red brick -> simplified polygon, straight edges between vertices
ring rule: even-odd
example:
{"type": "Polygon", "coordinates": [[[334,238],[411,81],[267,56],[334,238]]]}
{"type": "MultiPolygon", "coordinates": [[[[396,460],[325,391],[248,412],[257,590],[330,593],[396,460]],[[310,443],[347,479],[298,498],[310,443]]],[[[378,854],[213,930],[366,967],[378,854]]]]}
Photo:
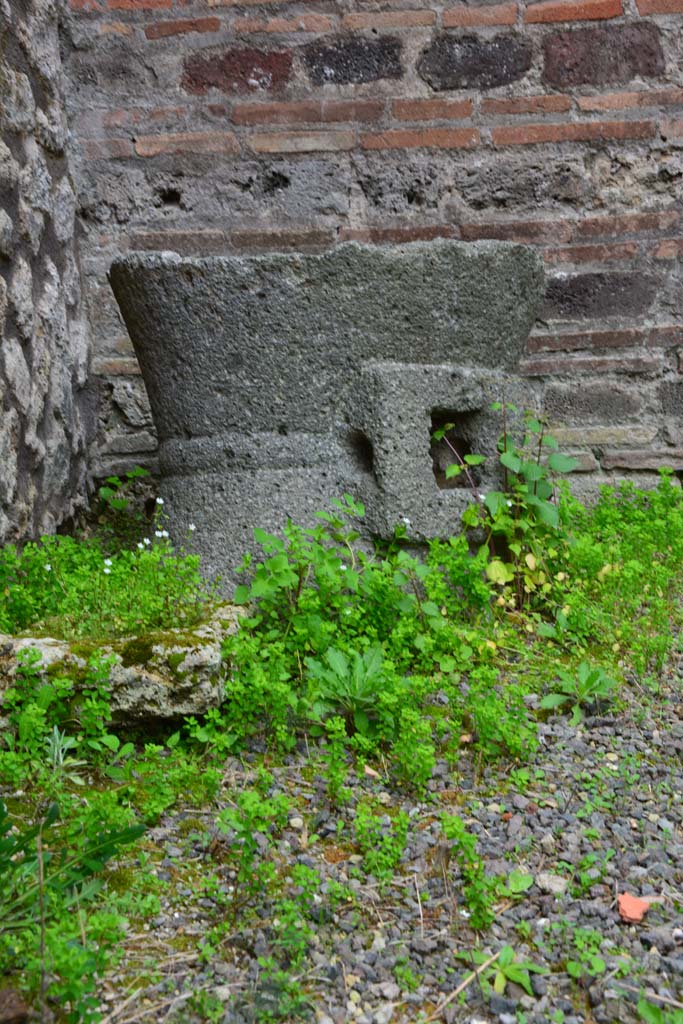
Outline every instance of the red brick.
{"type": "Polygon", "coordinates": [[[195,256],[224,254],[230,250],[228,238],[224,231],[215,229],[193,230],[170,230],[142,231],[133,234],[131,238],[131,248],[140,250],[153,251],[173,251],[186,256],[195,256]]]}
{"type": "Polygon", "coordinates": [[[602,349],[607,348],[626,348],[646,344],[648,333],[634,329],[608,331],[602,330],[563,333],[559,332],[531,335],[528,340],[527,349],[529,353],[553,352],[602,349]]]}
{"type": "Polygon", "coordinates": [[[652,254],[655,259],[662,260],[671,260],[680,258],[683,253],[683,239],[676,238],[662,240],[652,249],[652,254]]]}
{"type": "Polygon", "coordinates": [[[679,449],[641,450],[623,450],[607,449],[601,459],[603,469],[646,470],[656,471],[661,467],[666,466],[676,470],[683,470],[683,450],[679,449]]]}
{"type": "Polygon", "coordinates": [[[365,228],[342,228],[338,234],[339,241],[352,241],[367,242],[377,244],[400,244],[415,241],[429,241],[439,238],[452,238],[457,237],[457,230],[451,225],[382,228],[375,227],[365,228]]]}
{"type": "Polygon", "coordinates": [[[232,109],[232,122],[239,124],[259,124],[263,123],[286,124],[321,122],[370,122],[378,120],[383,115],[384,107],[383,101],[369,100],[307,100],[289,103],[237,104],[232,109]]]}
{"type": "Polygon", "coordinates": [[[363,149],[371,150],[386,149],[431,148],[472,148],[478,144],[480,137],[478,130],[469,128],[451,129],[432,128],[423,130],[391,130],[374,134],[365,133],[361,135],[361,145],[363,149]]]}
{"type": "Polygon", "coordinates": [[[576,222],[574,235],[579,238],[589,237],[644,233],[668,229],[679,223],[679,213],[675,210],[670,209],[662,211],[585,218],[576,222]]]}
{"type": "Polygon", "coordinates": [[[264,21],[255,19],[237,18],[234,22],[232,28],[236,33],[310,33],[329,32],[333,26],[331,19],[323,15],[315,14],[303,14],[294,18],[274,18],[264,21]]]}
{"type": "Polygon", "coordinates": [[[393,100],[391,109],[394,119],[409,121],[428,120],[456,120],[470,117],[473,109],[472,100],[423,99],[393,100]]]}
{"type": "Polygon", "coordinates": [[[255,153],[288,153],[329,152],[349,150],[354,147],[356,139],[355,132],[351,131],[340,131],[318,132],[301,132],[261,133],[251,135],[248,139],[249,146],[255,153]]]}
{"type": "Polygon", "coordinates": [[[580,109],[588,111],[618,110],[683,104],[683,89],[670,89],[666,90],[622,92],[611,93],[594,96],[587,96],[577,97],[577,102],[580,109]]]}
{"type": "Polygon", "coordinates": [[[220,31],[221,23],[217,17],[208,17],[206,18],[186,19],[154,23],[146,26],[144,30],[147,38],[152,40],[191,33],[207,33],[220,31]]]}
{"type": "Polygon", "coordinates": [[[398,10],[396,11],[374,12],[357,12],[345,14],[342,19],[343,28],[352,30],[375,29],[396,29],[435,25],[436,17],[435,12],[431,10],[398,10]]]}
{"type": "Polygon", "coordinates": [[[231,239],[234,247],[243,250],[276,251],[286,249],[317,249],[330,247],[334,241],[334,232],[330,229],[311,229],[306,231],[291,231],[281,230],[271,231],[249,230],[236,230],[231,233],[231,239]]]}
{"type": "Polygon", "coordinates": [[[620,17],[623,13],[622,0],[577,0],[542,0],[525,8],[524,17],[524,23],[539,23],[562,22],[594,20],[602,20],[620,17]]]}
{"type": "Polygon", "coordinates": [[[496,239],[535,244],[540,243],[569,241],[572,233],[572,222],[567,220],[548,219],[548,220],[504,222],[465,223],[460,226],[461,236],[464,240],[496,239]]]}
{"type": "Polygon", "coordinates": [[[571,246],[560,248],[546,249],[543,254],[545,261],[551,264],[565,263],[608,262],[633,259],[639,255],[639,245],[633,241],[621,243],[571,246]]]}
{"type": "Polygon", "coordinates": [[[103,6],[95,0],[69,0],[69,5],[71,10],[76,12],[93,11],[101,11],[103,6]]]}
{"type": "Polygon", "coordinates": [[[100,23],[97,27],[97,30],[100,36],[115,35],[127,36],[132,34],[133,30],[133,26],[119,21],[115,22],[100,23]]]}
{"type": "MultiPolygon", "coordinates": [[[[289,4],[290,0],[206,0],[206,4],[210,7],[238,7],[261,6],[282,6],[289,4]]],[[[178,0],[181,5],[194,4],[197,0],[178,0]]],[[[314,2],[314,0],[299,0],[303,3],[308,2],[314,2]]]]}
{"type": "Polygon", "coordinates": [[[233,155],[239,153],[239,145],[234,134],[230,133],[208,132],[176,133],[138,136],[135,145],[135,150],[138,156],[145,157],[154,157],[165,154],[192,155],[198,153],[220,153],[233,155]]]}
{"type": "Polygon", "coordinates": [[[97,113],[92,116],[92,124],[100,123],[104,128],[117,128],[129,125],[135,125],[143,122],[154,123],[161,121],[176,121],[189,114],[188,107],[166,107],[164,108],[135,108],[129,109],[119,108],[97,113]]]}
{"type": "Polygon", "coordinates": [[[639,13],[643,16],[663,14],[662,15],[683,13],[683,0],[637,0],[637,5],[639,13]]]}
{"type": "Polygon", "coordinates": [[[252,93],[257,90],[270,92],[282,89],[291,77],[293,57],[291,50],[267,51],[254,48],[242,48],[238,47],[216,52],[200,52],[191,54],[184,59],[181,87],[186,91],[196,95],[204,95],[211,89],[217,89],[229,94],[242,93],[252,93]]]}
{"type": "Polygon", "coordinates": [[[489,6],[470,6],[466,4],[460,4],[443,12],[443,24],[444,28],[461,27],[469,27],[493,25],[515,25],[517,20],[517,3],[503,3],[489,6]]]}
{"type": "Polygon", "coordinates": [[[572,97],[561,95],[539,95],[506,99],[483,99],[481,106],[482,112],[486,114],[502,114],[500,115],[557,112],[564,112],[570,110],[572,105],[572,97]]]}
{"type": "Polygon", "coordinates": [[[172,0],[107,0],[108,7],[113,10],[128,10],[132,11],[150,9],[166,9],[172,7],[172,0]]]}
{"type": "Polygon", "coordinates": [[[493,144],[498,146],[513,145],[529,145],[550,142],[579,141],[590,141],[652,138],[655,133],[655,124],[651,121],[621,121],[617,122],[593,122],[554,124],[531,124],[508,127],[496,127],[491,130],[493,144]]]}
{"type": "Polygon", "coordinates": [[[577,373],[649,373],[656,372],[661,366],[661,361],[658,357],[650,356],[641,356],[637,357],[549,357],[524,360],[520,365],[520,372],[528,376],[550,376],[577,373]]]}
{"type": "Polygon", "coordinates": [[[133,148],[131,140],[125,139],[110,138],[102,140],[84,140],[85,151],[87,158],[92,160],[101,159],[119,159],[133,156],[133,148]]]}

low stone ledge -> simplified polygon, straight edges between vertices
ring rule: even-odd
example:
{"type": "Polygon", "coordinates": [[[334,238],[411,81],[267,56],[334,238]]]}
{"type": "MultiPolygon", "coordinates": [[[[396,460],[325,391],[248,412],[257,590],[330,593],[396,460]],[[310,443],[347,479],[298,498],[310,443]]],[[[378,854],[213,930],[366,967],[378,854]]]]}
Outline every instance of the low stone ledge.
{"type": "Polygon", "coordinates": [[[224,698],[226,670],[221,651],[226,638],[235,633],[241,611],[234,605],[222,604],[215,608],[210,618],[194,627],[154,631],[145,634],[120,638],[104,643],[87,640],[64,641],[49,637],[14,636],[0,633],[0,722],[4,693],[16,682],[19,655],[22,650],[33,649],[41,656],[36,668],[44,679],[60,676],[73,678],[76,692],[83,687],[88,661],[94,654],[113,658],[109,674],[112,720],[119,723],[134,723],[151,720],[169,720],[188,715],[200,715],[220,705],[224,698]]]}

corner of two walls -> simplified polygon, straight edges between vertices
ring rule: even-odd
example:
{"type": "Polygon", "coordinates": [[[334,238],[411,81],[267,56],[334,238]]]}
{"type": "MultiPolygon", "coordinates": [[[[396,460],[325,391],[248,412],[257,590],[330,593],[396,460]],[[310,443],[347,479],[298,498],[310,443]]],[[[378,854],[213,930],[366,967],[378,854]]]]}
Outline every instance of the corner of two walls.
{"type": "Polygon", "coordinates": [[[325,249],[348,239],[393,243],[432,238],[502,238],[536,246],[549,273],[546,303],[520,366],[567,448],[579,453],[587,482],[650,474],[663,462],[683,471],[683,329],[680,216],[683,166],[683,0],[502,0],[498,2],[273,0],[0,0],[0,335],[0,540],[52,530],[84,497],[87,467],[95,475],[155,461],[156,440],[139,369],[105,277],[113,256],[132,249],[169,249],[191,255],[325,249]]]}
{"type": "Polygon", "coordinates": [[[0,542],[19,540],[53,531],[85,501],[88,441],[95,434],[95,407],[89,381],[90,359],[89,329],[84,310],[75,234],[76,192],[68,156],[69,134],[65,114],[57,22],[60,5],[51,0],[0,0],[0,542]]]}

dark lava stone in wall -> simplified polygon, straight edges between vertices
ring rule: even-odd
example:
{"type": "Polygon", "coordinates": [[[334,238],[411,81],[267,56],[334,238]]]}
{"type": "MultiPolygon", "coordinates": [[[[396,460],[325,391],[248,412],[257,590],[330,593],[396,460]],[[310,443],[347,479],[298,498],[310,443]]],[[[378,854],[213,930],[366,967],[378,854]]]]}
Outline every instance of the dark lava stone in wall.
{"type": "Polygon", "coordinates": [[[204,95],[211,87],[227,93],[244,93],[260,91],[277,91],[290,79],[292,64],[292,54],[288,51],[263,51],[255,49],[233,49],[222,52],[193,54],[185,60],[181,84],[183,89],[190,93],[204,95]]]}
{"type": "Polygon", "coordinates": [[[643,313],[650,307],[656,295],[658,283],[654,278],[635,273],[586,273],[551,278],[548,283],[542,315],[549,318],[562,319],[613,316],[631,316],[643,313]]]}
{"type": "Polygon", "coordinates": [[[435,39],[425,52],[418,66],[418,74],[435,90],[446,90],[480,88],[487,89],[507,84],[522,78],[529,69],[532,61],[532,46],[531,41],[512,34],[501,34],[488,41],[474,36],[455,37],[450,35],[443,35],[435,39]]]}
{"type": "Polygon", "coordinates": [[[598,85],[625,83],[636,77],[655,77],[664,73],[665,65],[658,27],[648,21],[639,23],[607,27],[595,27],[552,33],[544,39],[544,62],[543,81],[547,84],[563,88],[585,84],[598,85]]]}
{"type": "Polygon", "coordinates": [[[642,407],[642,400],[636,390],[617,386],[611,381],[606,383],[583,380],[580,384],[552,384],[547,387],[544,398],[544,411],[552,420],[581,425],[587,422],[598,423],[614,422],[619,423],[639,414],[642,407]]]}
{"type": "Polygon", "coordinates": [[[402,44],[396,37],[385,37],[374,40],[358,37],[340,37],[331,41],[315,42],[303,48],[302,57],[304,65],[313,84],[322,85],[329,83],[342,84],[358,84],[385,78],[397,79],[403,76],[401,60],[402,44]]]}
{"type": "Polygon", "coordinates": [[[679,417],[683,414],[683,384],[679,382],[664,382],[658,390],[658,396],[662,405],[662,409],[665,414],[671,415],[679,417]]]}

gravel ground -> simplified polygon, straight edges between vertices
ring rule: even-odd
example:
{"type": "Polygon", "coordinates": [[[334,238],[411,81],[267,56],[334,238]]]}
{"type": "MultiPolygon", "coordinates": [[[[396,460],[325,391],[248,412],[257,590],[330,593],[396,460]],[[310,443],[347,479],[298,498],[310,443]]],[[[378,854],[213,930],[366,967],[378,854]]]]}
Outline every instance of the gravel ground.
{"type": "MultiPolygon", "coordinates": [[[[567,716],[552,716],[539,725],[540,748],[525,766],[495,765],[476,773],[476,758],[466,746],[457,769],[438,761],[425,799],[411,799],[385,775],[348,776],[352,799],[340,808],[329,807],[323,783],[303,750],[272,769],[277,790],[292,801],[288,824],[278,833],[269,855],[265,835],[255,837],[285,876],[298,862],[316,870],[323,882],[310,905],[312,933],[304,966],[295,971],[310,1005],[278,1019],[331,1023],[380,1024],[431,1021],[513,1024],[638,1022],[637,1001],[643,992],[677,1024],[683,1005],[683,697],[680,691],[683,663],[671,662],[656,700],[650,701],[634,681],[627,709],[590,716],[573,728],[567,716]],[[519,898],[500,898],[493,924],[481,934],[473,932],[463,900],[460,867],[442,833],[439,818],[444,812],[461,816],[475,835],[488,873],[508,875],[514,868],[534,878],[519,898]],[[390,882],[383,886],[363,871],[353,827],[358,801],[372,799],[389,830],[400,808],[410,817],[406,848],[390,882]],[[517,957],[549,970],[530,976],[532,995],[511,981],[498,993],[487,985],[487,970],[473,978],[472,949],[493,956],[509,944],[517,957]],[[621,920],[616,897],[625,892],[652,901],[641,924],[621,920]],[[348,887],[347,897],[334,900],[336,882],[348,887]]],[[[150,871],[167,883],[160,888],[162,911],[127,941],[123,962],[106,984],[106,1023],[219,1021],[242,1024],[270,1019],[279,996],[278,981],[267,977],[258,959],[277,954],[278,912],[266,890],[250,900],[250,908],[202,960],[197,945],[215,923],[227,920],[235,880],[230,840],[215,831],[216,810],[185,807],[166,816],[149,833],[150,871]],[[199,884],[209,874],[218,880],[212,892],[199,884]]],[[[252,766],[263,759],[256,751],[247,760],[227,762],[223,803],[254,779],[252,766]]]]}

